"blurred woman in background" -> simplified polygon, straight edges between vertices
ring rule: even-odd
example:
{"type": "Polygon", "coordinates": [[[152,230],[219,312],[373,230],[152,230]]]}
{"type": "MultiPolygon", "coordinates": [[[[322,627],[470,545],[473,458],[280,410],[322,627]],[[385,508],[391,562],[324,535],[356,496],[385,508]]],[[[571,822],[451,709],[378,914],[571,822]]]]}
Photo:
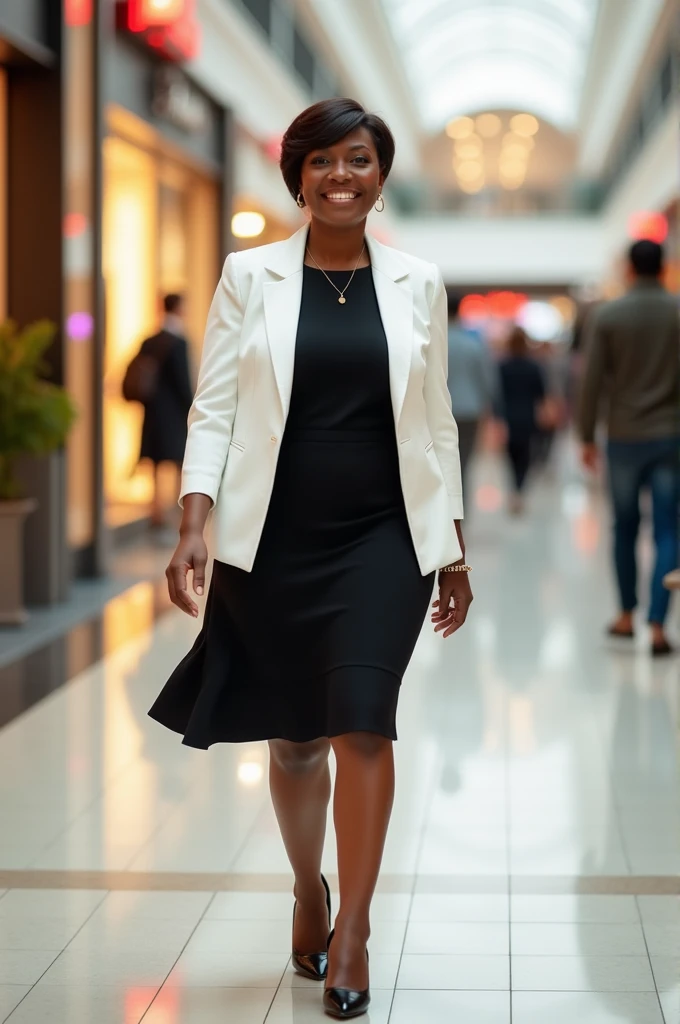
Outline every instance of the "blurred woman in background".
{"type": "Polygon", "coordinates": [[[546,397],[546,390],[543,374],[537,360],[530,355],[527,333],[517,325],[510,334],[506,358],[501,361],[499,369],[501,408],[501,414],[507,427],[506,448],[512,472],[513,492],[510,501],[510,512],[518,514],[523,510],[523,493],[527,476],[531,466],[533,446],[539,429],[540,408],[546,397]]]}

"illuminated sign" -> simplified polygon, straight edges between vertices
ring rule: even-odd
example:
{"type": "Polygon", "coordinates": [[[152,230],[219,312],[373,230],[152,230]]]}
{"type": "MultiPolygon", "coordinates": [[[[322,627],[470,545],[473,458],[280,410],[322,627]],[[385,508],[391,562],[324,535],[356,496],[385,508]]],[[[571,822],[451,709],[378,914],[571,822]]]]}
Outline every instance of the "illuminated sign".
{"type": "Polygon", "coordinates": [[[66,25],[70,27],[74,27],[86,25],[90,23],[92,19],[93,7],[93,0],[64,0],[64,17],[66,25]]]}
{"type": "Polygon", "coordinates": [[[200,31],[195,11],[195,0],[119,0],[117,9],[119,27],[139,37],[169,60],[178,61],[190,60],[197,56],[200,48],[200,31]]]}
{"type": "Polygon", "coordinates": [[[668,236],[668,220],[662,213],[642,211],[631,215],[628,222],[628,233],[630,238],[634,240],[649,240],[662,244],[668,236]]]}

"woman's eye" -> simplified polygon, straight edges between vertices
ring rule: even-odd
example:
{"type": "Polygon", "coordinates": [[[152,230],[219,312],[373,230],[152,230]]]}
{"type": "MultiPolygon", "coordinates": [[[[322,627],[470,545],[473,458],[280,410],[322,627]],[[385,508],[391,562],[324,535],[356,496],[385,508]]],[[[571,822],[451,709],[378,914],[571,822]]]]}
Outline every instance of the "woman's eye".
{"type": "Polygon", "coordinates": [[[355,162],[364,163],[364,164],[368,164],[369,162],[368,158],[364,156],[360,156],[355,158],[355,162]]]}
{"type": "Polygon", "coordinates": [[[328,162],[326,158],[322,157],[318,157],[312,158],[311,163],[314,164],[320,164],[325,162],[327,163],[328,162]]]}

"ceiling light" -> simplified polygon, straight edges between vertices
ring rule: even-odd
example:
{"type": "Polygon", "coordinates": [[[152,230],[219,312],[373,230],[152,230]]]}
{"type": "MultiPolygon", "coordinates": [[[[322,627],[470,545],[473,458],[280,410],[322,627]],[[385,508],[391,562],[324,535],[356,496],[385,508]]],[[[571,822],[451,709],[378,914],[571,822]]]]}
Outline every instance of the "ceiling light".
{"type": "Polygon", "coordinates": [[[520,162],[525,165],[529,157],[529,152],[524,146],[513,143],[508,145],[504,145],[501,152],[501,160],[503,161],[507,160],[519,163],[520,162]]]}
{"type": "Polygon", "coordinates": [[[478,116],[475,122],[476,130],[482,137],[489,138],[495,137],[501,131],[502,125],[501,119],[496,114],[486,113],[478,116]]]}
{"type": "Polygon", "coordinates": [[[500,181],[503,188],[507,190],[516,190],[522,187],[525,179],[524,175],[515,177],[516,176],[509,176],[501,174],[500,181]]]}
{"type": "Polygon", "coordinates": [[[266,223],[265,217],[258,212],[252,211],[237,212],[232,218],[231,225],[232,234],[238,238],[251,238],[259,236],[264,230],[266,223]]]}
{"type": "Polygon", "coordinates": [[[536,117],[527,113],[518,114],[511,118],[510,125],[513,131],[522,136],[533,136],[539,131],[539,123],[536,117]]]}
{"type": "Polygon", "coordinates": [[[523,159],[507,158],[502,155],[500,162],[500,172],[506,176],[511,177],[524,176],[526,173],[526,161],[523,159]]]}
{"type": "Polygon", "coordinates": [[[458,159],[466,160],[478,158],[482,157],[482,144],[475,141],[473,136],[470,140],[459,141],[455,143],[455,154],[454,161],[458,159]]]}
{"type": "Polygon", "coordinates": [[[483,166],[478,160],[468,160],[460,163],[456,166],[456,174],[460,181],[470,182],[479,180],[484,175],[483,166]]]}
{"type": "Polygon", "coordinates": [[[450,138],[457,139],[463,139],[472,134],[474,130],[474,121],[469,117],[460,117],[446,124],[446,133],[450,138]]]}
{"type": "Polygon", "coordinates": [[[528,153],[535,148],[535,140],[531,137],[523,136],[513,131],[509,131],[503,136],[502,144],[504,147],[510,145],[521,145],[528,153]]]}

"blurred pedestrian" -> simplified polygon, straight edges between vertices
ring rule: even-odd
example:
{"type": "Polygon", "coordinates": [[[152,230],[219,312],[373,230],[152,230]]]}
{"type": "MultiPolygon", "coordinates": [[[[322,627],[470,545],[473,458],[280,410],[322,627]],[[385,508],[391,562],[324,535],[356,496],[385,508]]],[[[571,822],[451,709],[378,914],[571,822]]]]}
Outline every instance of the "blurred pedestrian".
{"type": "Polygon", "coordinates": [[[139,355],[155,362],[155,374],[150,396],[144,403],[144,417],[141,441],[140,459],[150,459],[154,470],[154,490],[151,513],[152,528],[162,529],[164,525],[164,510],[158,469],[162,463],[173,463],[180,471],[187,438],[187,417],[194,396],[190,375],[184,316],[184,297],[178,294],[167,294],[163,301],[164,316],[160,331],[143,342],[139,355]]]}
{"type": "Polygon", "coordinates": [[[538,415],[540,407],[546,396],[546,389],[542,371],[536,359],[531,356],[526,331],[515,325],[509,337],[506,357],[501,361],[499,369],[500,385],[500,411],[507,427],[506,449],[512,472],[513,491],[510,502],[510,509],[513,514],[519,514],[523,508],[523,493],[528,473],[531,466],[534,446],[538,431],[538,415]]]}
{"type": "Polygon", "coordinates": [[[651,585],[651,598],[648,617],[652,633],[652,654],[661,656],[672,651],[664,630],[670,595],[663,585],[663,577],[678,564],[678,529],[680,410],[680,330],[676,301],[661,285],[664,255],[661,245],[647,240],[634,243],[629,252],[629,291],[622,297],[597,308],[588,321],[585,342],[586,358],[578,415],[583,464],[594,471],[600,462],[595,433],[602,393],[607,396],[607,450],[609,481],[614,514],[614,558],[622,611],[608,629],[616,637],[634,636],[633,612],[637,605],[636,543],[640,524],[640,495],[645,488],[651,491],[656,559],[651,585]]]}
{"type": "Polygon", "coordinates": [[[459,319],[461,296],[449,293],[448,302],[449,326],[448,331],[448,385],[451,396],[453,413],[458,426],[459,436],[459,445],[464,492],[467,485],[467,468],[476,446],[480,424],[485,415],[491,411],[496,393],[496,371],[493,359],[485,342],[476,335],[464,328],[459,319]]]}

